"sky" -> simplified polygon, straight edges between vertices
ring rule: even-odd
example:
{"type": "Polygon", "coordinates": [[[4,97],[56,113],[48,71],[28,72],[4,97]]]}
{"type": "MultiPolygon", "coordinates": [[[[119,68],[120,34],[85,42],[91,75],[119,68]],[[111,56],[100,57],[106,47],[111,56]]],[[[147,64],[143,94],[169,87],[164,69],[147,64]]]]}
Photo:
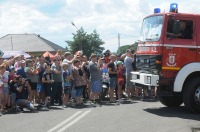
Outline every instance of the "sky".
{"type": "Polygon", "coordinates": [[[26,33],[31,34],[38,34],[43,37],[47,39],[64,48],[69,45],[64,41],[72,40],[73,36],[72,34],[77,32],[76,26],[79,30],[81,27],[89,34],[96,30],[100,37],[105,43],[103,47],[112,51],[112,52],[116,52],[118,48],[118,34],[120,34],[120,46],[132,44],[136,42],[139,38],[141,25],[144,17],[149,15],[153,13],[154,8],[160,8],[162,12],[168,12],[170,7],[170,3],[178,3],[179,12],[184,13],[195,13],[200,14],[200,7],[199,0],[0,0],[0,38],[8,34],[22,34],[26,33]],[[75,27],[70,23],[74,21],[75,27]]]}

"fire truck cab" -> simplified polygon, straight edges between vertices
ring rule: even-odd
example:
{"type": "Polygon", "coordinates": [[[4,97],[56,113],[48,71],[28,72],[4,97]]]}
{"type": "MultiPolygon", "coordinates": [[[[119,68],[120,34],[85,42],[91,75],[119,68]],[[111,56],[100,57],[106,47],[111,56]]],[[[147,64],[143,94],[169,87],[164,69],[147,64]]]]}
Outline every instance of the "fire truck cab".
{"type": "Polygon", "coordinates": [[[140,39],[138,43],[138,47],[136,53],[135,59],[137,71],[132,72],[132,81],[136,86],[141,87],[157,87],[157,96],[161,103],[169,107],[178,106],[183,103],[189,110],[196,113],[200,113],[200,15],[194,14],[178,13],[178,5],[174,3],[170,5],[170,12],[166,13],[160,13],[160,9],[155,9],[154,11],[155,13],[144,18],[142,26],[140,35],[140,39]]]}

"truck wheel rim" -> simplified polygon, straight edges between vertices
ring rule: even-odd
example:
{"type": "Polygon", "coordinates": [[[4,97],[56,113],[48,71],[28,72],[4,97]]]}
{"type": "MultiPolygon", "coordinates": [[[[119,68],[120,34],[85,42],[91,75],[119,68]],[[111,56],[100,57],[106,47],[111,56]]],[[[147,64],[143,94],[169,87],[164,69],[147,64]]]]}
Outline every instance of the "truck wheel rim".
{"type": "Polygon", "coordinates": [[[195,99],[196,103],[200,105],[200,87],[196,89],[198,90],[195,91],[195,99]]]}

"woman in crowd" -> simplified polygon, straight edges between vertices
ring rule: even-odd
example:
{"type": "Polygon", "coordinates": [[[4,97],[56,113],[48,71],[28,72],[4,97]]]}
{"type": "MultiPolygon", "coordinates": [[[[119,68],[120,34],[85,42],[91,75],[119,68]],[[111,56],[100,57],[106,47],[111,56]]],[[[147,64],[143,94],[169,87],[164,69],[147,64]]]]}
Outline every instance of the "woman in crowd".
{"type": "Polygon", "coordinates": [[[83,90],[83,86],[87,85],[86,84],[86,75],[83,69],[84,65],[86,65],[86,63],[81,64],[83,65],[80,64],[80,60],[76,59],[74,62],[74,65],[72,73],[74,74],[72,74],[74,78],[74,84],[76,91],[76,96],[75,101],[76,99],[76,105],[78,105],[82,104],[82,98],[81,100],[83,90]]]}
{"type": "Polygon", "coordinates": [[[4,86],[3,87],[3,107],[5,108],[10,106],[9,97],[9,88],[8,84],[9,76],[9,71],[6,71],[6,65],[1,65],[1,69],[0,67],[1,70],[0,75],[1,73],[2,81],[4,86]]]}
{"type": "Polygon", "coordinates": [[[31,90],[30,101],[35,102],[38,100],[37,92],[36,88],[37,90],[38,77],[38,73],[39,73],[37,69],[36,68],[35,63],[34,65],[35,61],[33,60],[27,60],[27,67],[25,69],[26,74],[27,78],[31,81],[29,81],[31,88],[31,90]]]}

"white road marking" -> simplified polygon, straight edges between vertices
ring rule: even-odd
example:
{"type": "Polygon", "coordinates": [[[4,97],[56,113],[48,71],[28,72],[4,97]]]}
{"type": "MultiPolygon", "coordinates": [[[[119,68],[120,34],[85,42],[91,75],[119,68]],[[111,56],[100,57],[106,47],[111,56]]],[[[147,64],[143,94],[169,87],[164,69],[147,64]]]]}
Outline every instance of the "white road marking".
{"type": "Polygon", "coordinates": [[[90,111],[91,113],[91,110],[87,110],[89,111],[86,111],[75,119],[71,122],[69,123],[65,126],[56,132],[62,132],[77,122],[82,118],[88,114],[90,111]]]}
{"type": "Polygon", "coordinates": [[[48,132],[52,132],[63,125],[71,120],[81,113],[81,111],[77,111],[77,112],[65,120],[54,127],[47,131],[48,132]]]}

